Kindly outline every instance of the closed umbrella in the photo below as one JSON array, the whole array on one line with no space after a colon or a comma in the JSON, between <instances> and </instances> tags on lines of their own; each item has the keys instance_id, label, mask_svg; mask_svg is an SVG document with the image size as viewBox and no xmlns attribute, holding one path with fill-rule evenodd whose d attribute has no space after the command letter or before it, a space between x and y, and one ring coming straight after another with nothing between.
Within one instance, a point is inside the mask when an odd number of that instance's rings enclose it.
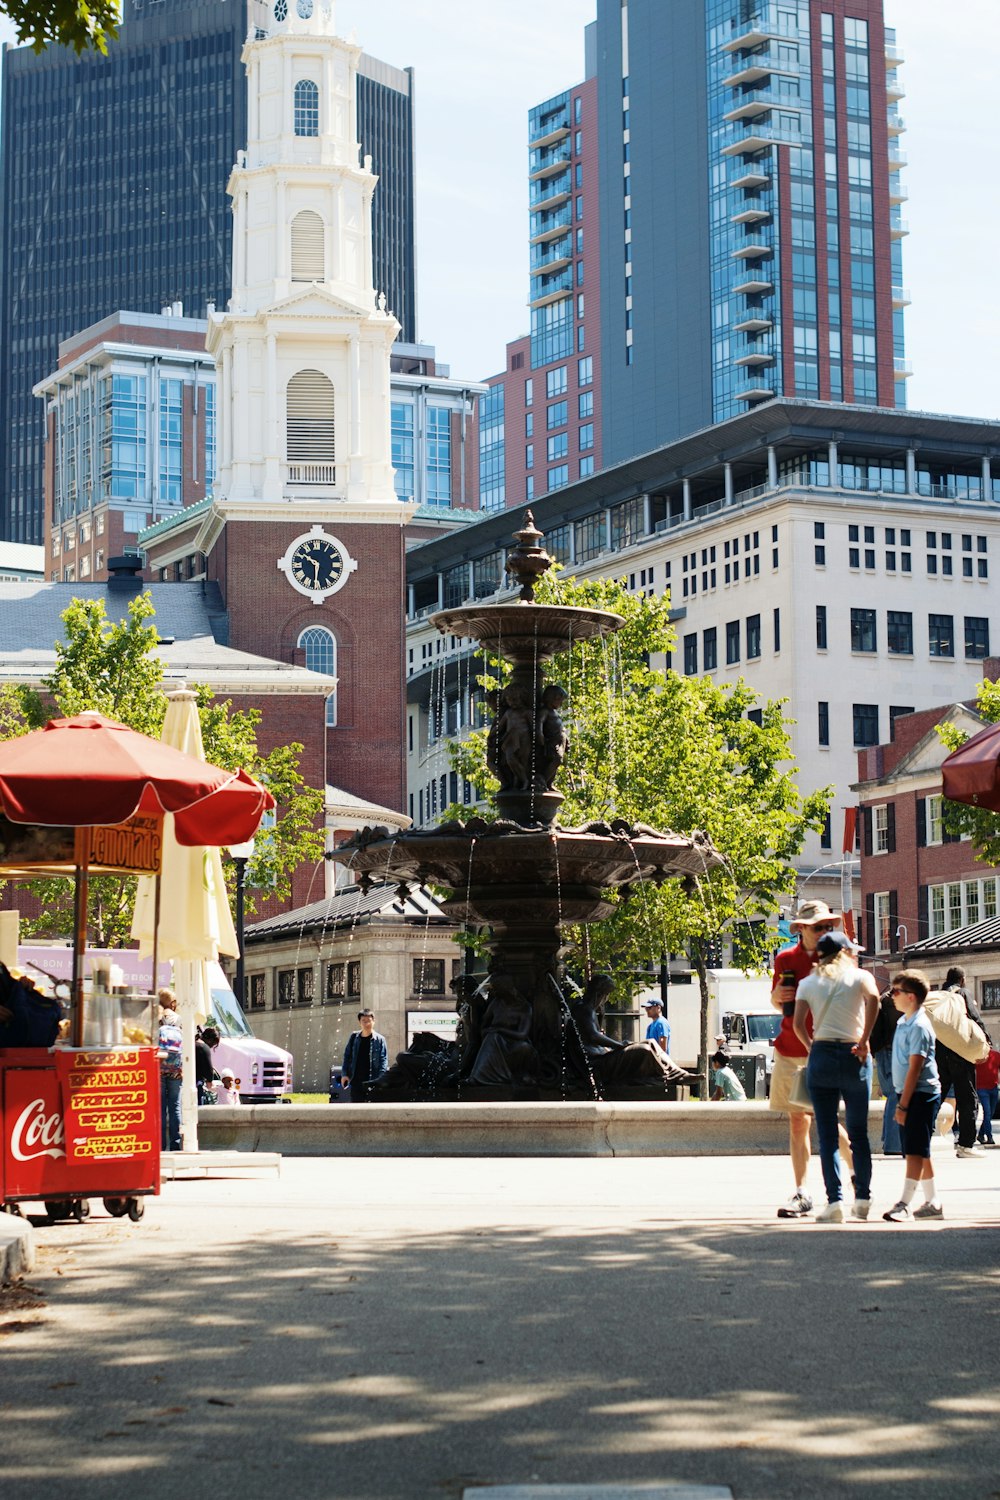
<instances>
[{"instance_id":1,"label":"closed umbrella","mask_svg":"<svg viewBox=\"0 0 1000 1500\"><path fill-rule=\"evenodd\" d=\"M238 956L238 945L228 902L219 848L179 843L173 818L168 815L164 821L161 876L139 878L131 936L139 942L140 952L172 959L183 1040L183 1076L181 1100L181 1124L185 1150L197 1150L197 1101L194 1068L195 1021L208 1017L211 997L206 964L223 953ZM203 747L196 695L184 688L170 693L162 731L162 745L184 753L186 758L203 761Z\"/></svg>"},{"instance_id":2,"label":"closed umbrella","mask_svg":"<svg viewBox=\"0 0 1000 1500\"><path fill-rule=\"evenodd\" d=\"M1000 724L992 724L983 729L946 757L942 764L942 788L944 796L951 800L1000 812Z\"/></svg>"}]
</instances>

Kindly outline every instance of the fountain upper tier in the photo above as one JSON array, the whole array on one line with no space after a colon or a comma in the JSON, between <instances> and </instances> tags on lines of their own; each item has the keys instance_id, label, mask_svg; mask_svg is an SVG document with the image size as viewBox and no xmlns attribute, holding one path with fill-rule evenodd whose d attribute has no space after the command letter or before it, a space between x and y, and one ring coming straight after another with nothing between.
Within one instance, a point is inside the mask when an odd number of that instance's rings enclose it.
<instances>
[{"instance_id":1,"label":"fountain upper tier","mask_svg":"<svg viewBox=\"0 0 1000 1500\"><path fill-rule=\"evenodd\" d=\"M588 641L615 632L625 623L621 616L610 612L572 606L548 605L517 601L488 605L475 605L438 612L431 616L431 621L442 633L470 637L487 646L499 656L515 664L533 665L547 661L555 654L570 649L575 643Z\"/></svg>"}]
</instances>

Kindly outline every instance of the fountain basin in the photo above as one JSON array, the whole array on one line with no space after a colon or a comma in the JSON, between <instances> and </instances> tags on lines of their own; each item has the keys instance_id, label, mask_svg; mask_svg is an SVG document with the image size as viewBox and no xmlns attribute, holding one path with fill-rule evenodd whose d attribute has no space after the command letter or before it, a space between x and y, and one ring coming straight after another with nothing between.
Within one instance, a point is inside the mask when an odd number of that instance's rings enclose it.
<instances>
[{"instance_id":1,"label":"fountain basin","mask_svg":"<svg viewBox=\"0 0 1000 1500\"><path fill-rule=\"evenodd\" d=\"M431 621L442 634L471 637L512 663L534 665L570 648L574 643L588 641L617 631L624 623L623 617L615 613L574 606L545 605L516 601L512 603L470 606L442 611L431 616Z\"/></svg>"}]
</instances>

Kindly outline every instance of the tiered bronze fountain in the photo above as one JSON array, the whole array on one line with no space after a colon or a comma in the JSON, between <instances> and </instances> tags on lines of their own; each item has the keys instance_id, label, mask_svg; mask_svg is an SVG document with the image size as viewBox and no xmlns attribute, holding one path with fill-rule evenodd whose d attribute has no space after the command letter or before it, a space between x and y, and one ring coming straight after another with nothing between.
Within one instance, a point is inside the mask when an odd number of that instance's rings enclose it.
<instances>
[{"instance_id":1,"label":"tiered bronze fountain","mask_svg":"<svg viewBox=\"0 0 1000 1500\"><path fill-rule=\"evenodd\" d=\"M593 923L611 914L607 893L650 881L699 876L721 861L706 835L665 833L619 820L563 830L554 821L563 798L554 784L569 748L560 710L566 696L558 684L545 681L547 665L554 654L621 629L623 617L601 610L534 603L534 582L553 564L530 512L505 566L521 590L518 600L442 611L430 617L441 633L473 638L512 666L507 684L489 701L493 714L487 741L487 762L499 781L497 821L476 818L392 835L384 828L367 828L335 851L367 885L374 880L448 888L441 905L454 920L488 928L489 974L468 977L458 985L459 1043L450 1049L430 1038L418 1038L372 1095L377 1098L540 1099L659 1096L683 1075L650 1043L624 1047L599 1030L598 1009L609 987L604 981L573 993L564 975L563 925Z\"/></svg>"}]
</instances>

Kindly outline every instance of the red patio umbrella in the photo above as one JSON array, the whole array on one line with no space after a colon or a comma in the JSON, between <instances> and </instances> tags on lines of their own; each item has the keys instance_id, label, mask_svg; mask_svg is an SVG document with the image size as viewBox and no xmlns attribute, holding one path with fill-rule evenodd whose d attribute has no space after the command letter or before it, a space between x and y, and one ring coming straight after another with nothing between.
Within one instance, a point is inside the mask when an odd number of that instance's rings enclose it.
<instances>
[{"instance_id":1,"label":"red patio umbrella","mask_svg":"<svg viewBox=\"0 0 1000 1500\"><path fill-rule=\"evenodd\" d=\"M946 757L942 764L942 787L945 797L951 800L1000 812L1000 724L992 724L983 729Z\"/></svg>"},{"instance_id":2,"label":"red patio umbrella","mask_svg":"<svg viewBox=\"0 0 1000 1500\"><path fill-rule=\"evenodd\" d=\"M155 816L172 813L177 842L186 846L219 846L247 842L257 830L263 813L276 805L270 792L242 771L227 772L92 711L72 718L50 720L44 729L0 743L0 811L11 823L53 828L118 826L136 814ZM82 1040L82 954L86 944L88 871L86 855L81 862L69 862L66 873L76 875L73 995L75 1006L73 1042L79 1047Z\"/></svg>"},{"instance_id":3,"label":"red patio umbrella","mask_svg":"<svg viewBox=\"0 0 1000 1500\"><path fill-rule=\"evenodd\" d=\"M134 814L173 813L177 840L185 846L238 844L253 838L264 812L276 805L269 791L242 771L226 772L96 713L88 712L72 718L51 720L42 730L0 743L0 811L13 823L71 827L120 824Z\"/></svg>"}]
</instances>

